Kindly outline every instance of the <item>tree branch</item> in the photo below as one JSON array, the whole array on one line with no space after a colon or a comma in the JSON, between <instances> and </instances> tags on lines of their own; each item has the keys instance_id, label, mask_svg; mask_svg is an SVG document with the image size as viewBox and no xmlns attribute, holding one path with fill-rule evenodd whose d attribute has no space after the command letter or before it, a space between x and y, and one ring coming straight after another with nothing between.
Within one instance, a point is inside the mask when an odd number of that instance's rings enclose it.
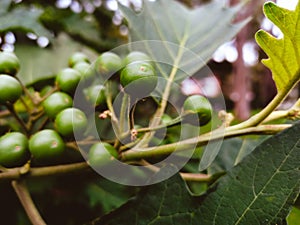
<instances>
[{"instance_id":1,"label":"tree branch","mask_svg":"<svg viewBox=\"0 0 300 225\"><path fill-rule=\"evenodd\" d=\"M181 151L189 149L195 146L195 144L198 146L202 146L206 144L210 141L214 141L219 140L225 138L229 138L239 136L254 134L266 135L275 134L279 132L292 126L292 124L283 124L279 125L261 125L254 127L246 128L238 130L230 130L231 127L225 128L225 130L216 131L212 132L192 138L188 139L175 143L159 146L147 148L136 148L123 152L121 156L122 161L134 160L139 159L156 157L168 155L176 151Z\"/></svg>"},{"instance_id":2,"label":"tree branch","mask_svg":"<svg viewBox=\"0 0 300 225\"><path fill-rule=\"evenodd\" d=\"M12 180L12 185L24 209L30 220L33 225L46 225L45 221L43 219L39 213L31 197L27 187L24 180L17 180L19 181L14 180L13 182Z\"/></svg>"},{"instance_id":3,"label":"tree branch","mask_svg":"<svg viewBox=\"0 0 300 225\"><path fill-rule=\"evenodd\" d=\"M24 177L29 178L46 177L48 176L73 174L81 172L90 171L92 170L86 162L82 162L80 163L76 163L63 165L51 166L35 168L30 168L30 169L27 174L22 174L21 171L23 167L14 168L12 169L8 169L0 174L0 181L15 180L19 179L24 176Z\"/></svg>"}]
</instances>

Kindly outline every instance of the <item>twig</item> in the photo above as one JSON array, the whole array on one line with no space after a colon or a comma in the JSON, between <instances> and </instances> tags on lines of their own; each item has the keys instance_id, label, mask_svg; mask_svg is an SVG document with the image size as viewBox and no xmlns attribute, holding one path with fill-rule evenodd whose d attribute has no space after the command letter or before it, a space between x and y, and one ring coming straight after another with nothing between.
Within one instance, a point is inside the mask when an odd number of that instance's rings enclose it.
<instances>
[{"instance_id":1,"label":"twig","mask_svg":"<svg viewBox=\"0 0 300 225\"><path fill-rule=\"evenodd\" d=\"M9 110L11 114L16 120L22 128L27 135L29 135L29 132L27 127L23 120L22 120L16 112L14 108L13 104L9 103L6 103L6 106L8 110Z\"/></svg>"},{"instance_id":2,"label":"twig","mask_svg":"<svg viewBox=\"0 0 300 225\"><path fill-rule=\"evenodd\" d=\"M43 219L37 209L31 197L27 187L24 180L17 180L19 181L14 180L13 182L12 180L12 185L24 209L30 220L33 225L46 225L45 221Z\"/></svg>"},{"instance_id":3,"label":"twig","mask_svg":"<svg viewBox=\"0 0 300 225\"><path fill-rule=\"evenodd\" d=\"M30 168L30 169L27 174L22 174L21 171L23 167L14 168L12 169L8 169L0 174L0 181L8 181L20 179L21 177L26 176L26 178L34 178L43 177L54 176L71 174L80 173L78 172L92 171L92 170L86 162L79 162L81 163L76 163L63 165L51 166L35 168Z\"/></svg>"}]
</instances>

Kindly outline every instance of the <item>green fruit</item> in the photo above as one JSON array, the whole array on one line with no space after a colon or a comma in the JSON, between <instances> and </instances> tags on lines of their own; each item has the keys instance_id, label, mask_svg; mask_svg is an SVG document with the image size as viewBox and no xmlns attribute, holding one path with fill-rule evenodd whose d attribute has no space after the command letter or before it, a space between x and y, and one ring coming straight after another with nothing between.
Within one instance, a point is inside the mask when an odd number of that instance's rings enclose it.
<instances>
[{"instance_id":1,"label":"green fruit","mask_svg":"<svg viewBox=\"0 0 300 225\"><path fill-rule=\"evenodd\" d=\"M67 94L62 92L56 92L47 97L43 102L43 106L46 114L47 114L49 118L55 118L58 113L64 109L72 107L73 103L73 101L71 97Z\"/></svg>"},{"instance_id":2,"label":"green fruit","mask_svg":"<svg viewBox=\"0 0 300 225\"><path fill-rule=\"evenodd\" d=\"M55 131L50 129L46 129L36 133L32 136L31 137L29 141L29 149L35 161L42 162L50 161L56 158L57 158L63 154L65 149L65 145L63 140L59 134Z\"/></svg>"},{"instance_id":3,"label":"green fruit","mask_svg":"<svg viewBox=\"0 0 300 225\"><path fill-rule=\"evenodd\" d=\"M202 126L205 125L210 122L211 118L212 111L212 107L208 99L203 96L199 95L192 95L194 96L189 96L185 101L183 106L184 110L183 122L185 122L194 125L198 125Z\"/></svg>"},{"instance_id":4,"label":"green fruit","mask_svg":"<svg viewBox=\"0 0 300 225\"><path fill-rule=\"evenodd\" d=\"M120 80L121 83L124 88L125 92L129 94L137 97L141 97L148 96L155 88L157 84L158 80L157 74L156 73L153 67L150 63L141 61L139 61L129 64L123 69L121 73Z\"/></svg>"},{"instance_id":5,"label":"green fruit","mask_svg":"<svg viewBox=\"0 0 300 225\"><path fill-rule=\"evenodd\" d=\"M72 54L68 61L68 63L70 67L74 67L77 63L84 62L85 62L89 63L89 59L88 58L84 53L80 52L74 52L76 53Z\"/></svg>"},{"instance_id":6,"label":"green fruit","mask_svg":"<svg viewBox=\"0 0 300 225\"><path fill-rule=\"evenodd\" d=\"M106 88L102 85L96 85L88 88L84 91L85 93L86 99L94 105L98 105L103 104L106 102L105 89Z\"/></svg>"},{"instance_id":7,"label":"green fruit","mask_svg":"<svg viewBox=\"0 0 300 225\"><path fill-rule=\"evenodd\" d=\"M22 93L22 87L18 80L8 75L0 75L0 104L11 103L13 103L17 101L20 97Z\"/></svg>"},{"instance_id":8,"label":"green fruit","mask_svg":"<svg viewBox=\"0 0 300 225\"><path fill-rule=\"evenodd\" d=\"M12 132L6 134L0 138L0 165L7 167L14 167L23 165L28 159L29 154L28 153L28 141L27 137L23 134L18 132Z\"/></svg>"},{"instance_id":9,"label":"green fruit","mask_svg":"<svg viewBox=\"0 0 300 225\"><path fill-rule=\"evenodd\" d=\"M112 52L104 52L98 57L95 64L97 69L97 71L99 71L101 75L107 76L108 75L112 75L116 72L121 69L122 65L122 61L120 57L116 54Z\"/></svg>"},{"instance_id":10,"label":"green fruit","mask_svg":"<svg viewBox=\"0 0 300 225\"><path fill-rule=\"evenodd\" d=\"M114 160L118 157L118 153L116 149L114 147L107 143L103 142L104 143L98 142L100 143L96 143L93 145L91 147L88 154L88 161L91 166L95 168L107 165L113 160Z\"/></svg>"},{"instance_id":11,"label":"green fruit","mask_svg":"<svg viewBox=\"0 0 300 225\"><path fill-rule=\"evenodd\" d=\"M136 51L132 51L134 52L130 52L124 59L124 65L127 65L134 62L139 61L146 61L150 62L151 60L151 58L146 54L142 52Z\"/></svg>"},{"instance_id":12,"label":"green fruit","mask_svg":"<svg viewBox=\"0 0 300 225\"><path fill-rule=\"evenodd\" d=\"M6 52L0 52L0 73L7 74L14 76L16 75L20 68L20 64L19 60L14 53Z\"/></svg>"},{"instance_id":13,"label":"green fruit","mask_svg":"<svg viewBox=\"0 0 300 225\"><path fill-rule=\"evenodd\" d=\"M87 125L87 118L84 112L76 108L67 108L58 113L55 119L55 126L57 131L64 136L70 136L74 133L79 132L77 133L84 131Z\"/></svg>"},{"instance_id":14,"label":"green fruit","mask_svg":"<svg viewBox=\"0 0 300 225\"><path fill-rule=\"evenodd\" d=\"M90 64L86 62L78 62L80 63L76 63L73 67L73 69L74 69L80 73L82 77L83 76L84 78L85 73L89 71L88 70L91 68L91 64Z\"/></svg>"},{"instance_id":15,"label":"green fruit","mask_svg":"<svg viewBox=\"0 0 300 225\"><path fill-rule=\"evenodd\" d=\"M59 88L64 92L70 93L74 93L75 90L81 78L80 74L77 70L69 68L65 68L59 72L56 78L56 82Z\"/></svg>"}]
</instances>

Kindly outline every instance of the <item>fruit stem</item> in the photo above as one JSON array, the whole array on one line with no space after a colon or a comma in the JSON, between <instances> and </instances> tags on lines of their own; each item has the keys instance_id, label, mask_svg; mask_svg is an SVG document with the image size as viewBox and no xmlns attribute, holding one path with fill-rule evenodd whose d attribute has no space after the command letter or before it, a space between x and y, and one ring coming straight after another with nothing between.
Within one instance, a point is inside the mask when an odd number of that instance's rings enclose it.
<instances>
[{"instance_id":1,"label":"fruit stem","mask_svg":"<svg viewBox=\"0 0 300 225\"><path fill-rule=\"evenodd\" d=\"M35 106L36 104L37 106L38 102L31 94L26 87L21 81L18 77L15 77L19 82L24 92Z\"/></svg>"},{"instance_id":2,"label":"fruit stem","mask_svg":"<svg viewBox=\"0 0 300 225\"><path fill-rule=\"evenodd\" d=\"M17 180L19 181L14 180L13 182L12 180L12 185L24 209L30 220L33 225L46 225L45 221L43 219L37 209L31 197L25 182L24 180Z\"/></svg>"},{"instance_id":3,"label":"fruit stem","mask_svg":"<svg viewBox=\"0 0 300 225\"><path fill-rule=\"evenodd\" d=\"M120 112L120 125L119 123L120 131L121 133L126 132L124 131L129 129L128 119L126 122L126 118L130 117L129 116L130 100L130 96L125 93L122 99L121 107ZM126 123L127 121L127 125L126 127Z\"/></svg>"},{"instance_id":4,"label":"fruit stem","mask_svg":"<svg viewBox=\"0 0 300 225\"><path fill-rule=\"evenodd\" d=\"M171 90L172 85L175 79L179 66L178 66L182 57L184 53L184 47L186 42L188 38L187 34L186 36L184 36L180 44L177 55L174 61L172 69L169 76L167 80L167 83L164 90L161 103L157 109L157 110L154 115L152 120L149 125L150 129L159 125L161 121L161 118L163 115L167 106ZM142 140L137 144L137 147L143 147L147 146L149 142L152 138L154 136L155 132L151 132L146 134Z\"/></svg>"},{"instance_id":5,"label":"fruit stem","mask_svg":"<svg viewBox=\"0 0 300 225\"><path fill-rule=\"evenodd\" d=\"M119 122L117 117L116 116L113 106L112 101L112 97L111 93L113 93L112 90L111 86L111 82L109 81L107 81L105 90L106 100L107 106L111 114L111 120L114 126L117 130L116 129L117 137L120 133L119 126Z\"/></svg>"},{"instance_id":6,"label":"fruit stem","mask_svg":"<svg viewBox=\"0 0 300 225\"><path fill-rule=\"evenodd\" d=\"M14 108L13 104L12 104L8 102L5 105L12 115L20 125L26 134L28 136L29 136L29 132L27 127L23 120L22 120L16 112Z\"/></svg>"}]
</instances>

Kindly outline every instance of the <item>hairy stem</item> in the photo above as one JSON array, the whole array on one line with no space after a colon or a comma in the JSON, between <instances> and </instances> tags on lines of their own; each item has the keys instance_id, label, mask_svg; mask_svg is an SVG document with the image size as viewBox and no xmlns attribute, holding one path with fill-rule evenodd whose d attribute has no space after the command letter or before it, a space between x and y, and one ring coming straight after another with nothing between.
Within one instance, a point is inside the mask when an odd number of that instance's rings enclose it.
<instances>
[{"instance_id":1,"label":"hairy stem","mask_svg":"<svg viewBox=\"0 0 300 225\"><path fill-rule=\"evenodd\" d=\"M31 197L25 182L24 180L17 180L19 181L14 180L13 182L12 180L12 185L24 209L30 220L33 225L46 225L45 221L43 219L39 213Z\"/></svg>"}]
</instances>

